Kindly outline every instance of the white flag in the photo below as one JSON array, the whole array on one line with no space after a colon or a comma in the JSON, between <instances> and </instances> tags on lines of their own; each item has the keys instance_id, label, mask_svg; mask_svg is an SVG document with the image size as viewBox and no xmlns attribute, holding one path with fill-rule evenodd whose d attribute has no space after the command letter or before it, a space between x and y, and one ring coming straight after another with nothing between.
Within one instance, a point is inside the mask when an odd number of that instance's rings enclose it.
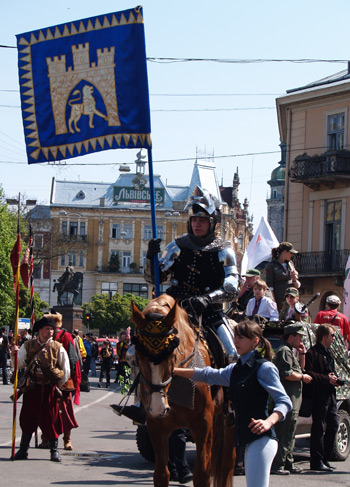
<instances>
[{"instance_id":1,"label":"white flag","mask_svg":"<svg viewBox=\"0 0 350 487\"><path fill-rule=\"evenodd\" d=\"M345 273L344 287L343 296L343 312L349 321L350 315L350 257L349 257L346 264Z\"/></svg>"},{"instance_id":2,"label":"white flag","mask_svg":"<svg viewBox=\"0 0 350 487\"><path fill-rule=\"evenodd\" d=\"M259 225L243 256L241 264L241 275L245 274L248 269L252 269L265 260L271 260L271 249L279 246L279 243L274 233L265 217L262 217Z\"/></svg>"}]
</instances>

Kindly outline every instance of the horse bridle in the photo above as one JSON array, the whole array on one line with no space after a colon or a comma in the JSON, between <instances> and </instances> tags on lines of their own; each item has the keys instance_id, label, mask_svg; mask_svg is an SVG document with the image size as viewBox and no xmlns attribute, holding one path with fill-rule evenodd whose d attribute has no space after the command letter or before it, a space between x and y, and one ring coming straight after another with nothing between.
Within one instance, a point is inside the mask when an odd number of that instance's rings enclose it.
<instances>
[{"instance_id":1,"label":"horse bridle","mask_svg":"<svg viewBox=\"0 0 350 487\"><path fill-rule=\"evenodd\" d=\"M150 394L157 392L163 395L167 395L164 390L171 382L173 377L172 373L169 378L165 381L157 384L152 383L144 376L140 369L140 382L144 382L150 390ZM174 333L177 334L176 328L171 328L168 332L151 333L144 330L139 330L138 332L141 336L145 337L149 337L160 338L169 336Z\"/></svg>"}]
</instances>

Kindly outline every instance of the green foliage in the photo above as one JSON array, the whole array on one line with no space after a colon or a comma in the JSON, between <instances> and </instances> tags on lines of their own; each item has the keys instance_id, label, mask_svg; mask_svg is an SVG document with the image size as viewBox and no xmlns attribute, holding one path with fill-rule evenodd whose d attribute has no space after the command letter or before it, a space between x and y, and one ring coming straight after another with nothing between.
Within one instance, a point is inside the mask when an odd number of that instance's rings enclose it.
<instances>
[{"instance_id":1,"label":"green foliage","mask_svg":"<svg viewBox=\"0 0 350 487\"><path fill-rule=\"evenodd\" d=\"M119 272L120 268L120 264L119 255L117 254L112 254L109 261L109 271L112 272Z\"/></svg>"},{"instance_id":2,"label":"green foliage","mask_svg":"<svg viewBox=\"0 0 350 487\"><path fill-rule=\"evenodd\" d=\"M90 303L86 303L82 306L84 310L84 315L89 312L89 304L90 306L90 311L93 316L93 326L100 330L100 335L109 335L107 336L117 335L119 331L133 325L130 320L131 316L131 299L133 300L138 308L142 310L148 302L147 299L131 294L126 294L123 296L117 293L110 300L108 294L101 294L95 295L91 298ZM87 327L87 321L83 322Z\"/></svg>"},{"instance_id":3,"label":"green foliage","mask_svg":"<svg viewBox=\"0 0 350 487\"><path fill-rule=\"evenodd\" d=\"M19 317L30 318L31 314L30 295L30 290L25 288L21 281L20 283L20 288L19 311ZM37 320L41 318L45 311L49 308L49 304L46 302L41 300L38 293L34 293L33 299L34 301L35 319Z\"/></svg>"},{"instance_id":4,"label":"green foliage","mask_svg":"<svg viewBox=\"0 0 350 487\"><path fill-rule=\"evenodd\" d=\"M121 386L121 391L120 389L121 394L125 395L129 393L130 388L132 384L132 381L130 376L131 374L131 368L125 364L124 369L125 378L124 380L124 376L120 375L118 377L118 381Z\"/></svg>"},{"instance_id":5,"label":"green foliage","mask_svg":"<svg viewBox=\"0 0 350 487\"><path fill-rule=\"evenodd\" d=\"M8 211L4 198L4 194L1 185L0 188L0 264L0 322L2 326L8 326L13 329L15 305L15 301L13 279L12 269L10 261L10 253L16 241L17 235L17 215Z\"/></svg>"},{"instance_id":6,"label":"green foliage","mask_svg":"<svg viewBox=\"0 0 350 487\"><path fill-rule=\"evenodd\" d=\"M13 276L10 258L11 251L17 239L17 222L18 218L17 213L10 212L6 204L5 197L2 187L0 186L0 284L0 320L1 326L5 326L14 327L15 313L15 298ZM20 290L19 317L30 317L31 312L29 302L26 297L27 292L23 284L20 281ZM39 296L36 292L34 295L34 304L37 318L42 315L42 309L48 307L48 304L40 300ZM27 246L23 236L27 234L27 226L23 216L20 219L20 224L22 236L22 250Z\"/></svg>"}]
</instances>

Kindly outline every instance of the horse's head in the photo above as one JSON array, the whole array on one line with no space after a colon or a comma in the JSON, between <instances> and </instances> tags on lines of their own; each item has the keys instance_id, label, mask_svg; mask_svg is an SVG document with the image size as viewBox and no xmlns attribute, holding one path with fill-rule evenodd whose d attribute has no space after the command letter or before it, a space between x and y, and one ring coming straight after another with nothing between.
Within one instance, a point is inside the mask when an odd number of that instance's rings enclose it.
<instances>
[{"instance_id":1,"label":"horse's head","mask_svg":"<svg viewBox=\"0 0 350 487\"><path fill-rule=\"evenodd\" d=\"M141 374L141 382L142 386L141 391L145 408L152 417L159 417L164 416L169 409L167 394L171 382L175 359L174 351L178 347L179 343L175 326L179 310L177 303L173 300L172 307L166 305L162 306L156 300L152 300L142 313L132 301L132 315L131 319L136 326L136 333L132 339L136 352Z\"/></svg>"}]
</instances>

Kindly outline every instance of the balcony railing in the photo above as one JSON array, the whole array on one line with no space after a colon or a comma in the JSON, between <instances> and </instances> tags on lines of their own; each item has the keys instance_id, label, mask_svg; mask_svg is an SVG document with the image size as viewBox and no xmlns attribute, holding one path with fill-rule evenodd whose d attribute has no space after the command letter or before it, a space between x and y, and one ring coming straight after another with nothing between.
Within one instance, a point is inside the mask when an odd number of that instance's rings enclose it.
<instances>
[{"instance_id":1,"label":"balcony railing","mask_svg":"<svg viewBox=\"0 0 350 487\"><path fill-rule=\"evenodd\" d=\"M96 272L104 273L131 274L143 274L143 268L140 267L134 270L129 268L127 269L121 268L117 271L111 267L107 266L108 267L103 266L99 267L97 265L96 270Z\"/></svg>"},{"instance_id":2,"label":"balcony railing","mask_svg":"<svg viewBox=\"0 0 350 487\"><path fill-rule=\"evenodd\" d=\"M310 183L334 182L334 181L339 180L350 179L350 151L343 150L339 151L328 151L321 155L309 156L305 154L296 157L290 170L289 171L289 177L293 182Z\"/></svg>"},{"instance_id":3,"label":"balcony railing","mask_svg":"<svg viewBox=\"0 0 350 487\"><path fill-rule=\"evenodd\" d=\"M350 250L345 249L331 252L301 252L294 257L293 261L301 277L304 276L331 275L344 275L347 261L350 254Z\"/></svg>"}]
</instances>

